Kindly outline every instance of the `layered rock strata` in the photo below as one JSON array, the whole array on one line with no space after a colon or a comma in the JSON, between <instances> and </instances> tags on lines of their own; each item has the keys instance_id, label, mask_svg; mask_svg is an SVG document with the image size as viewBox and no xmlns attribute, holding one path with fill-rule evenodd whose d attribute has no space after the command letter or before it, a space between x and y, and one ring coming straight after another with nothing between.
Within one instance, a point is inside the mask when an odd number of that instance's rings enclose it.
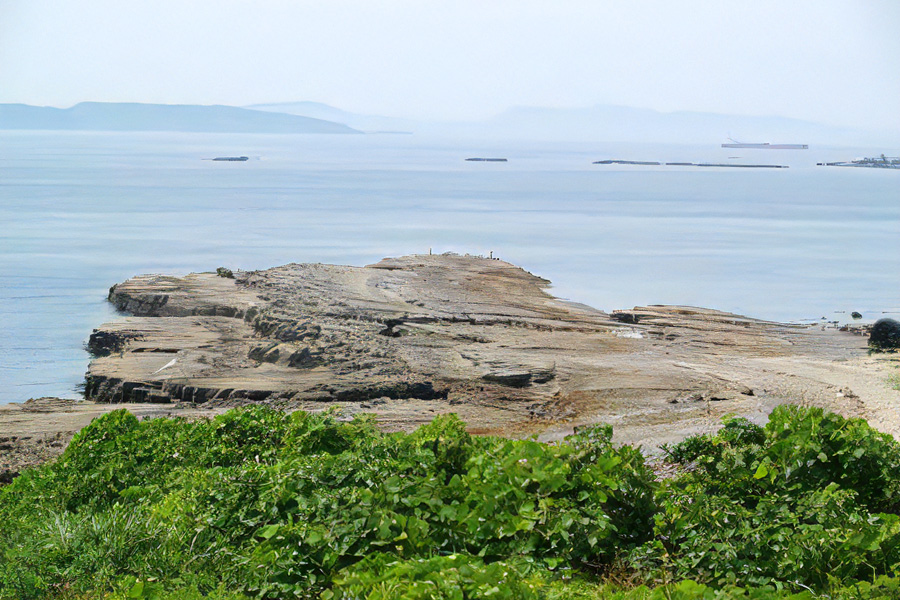
<instances>
[{"instance_id":1,"label":"layered rock strata","mask_svg":"<svg viewBox=\"0 0 900 600\"><path fill-rule=\"evenodd\" d=\"M183 277L139 276L111 288L109 300L130 316L106 324L91 335L90 348L96 354L86 378L86 397L101 402L199 403L208 407L225 407L252 401L315 411L336 402L348 413L373 411L388 428L412 428L441 412L458 412L475 432L521 435L537 432L548 438L567 433L577 424L601 421L614 422L621 440L659 442L713 426L726 411L760 417L780 401L820 404L858 417L864 411L852 392L844 393L833 366L864 356L865 340L836 332L785 326L709 310L681 307L651 307L606 313L555 298L546 293L549 282L504 261L468 256L426 255L389 259L364 267L296 263L263 271L236 272L234 279L199 273Z\"/></svg>"}]
</instances>

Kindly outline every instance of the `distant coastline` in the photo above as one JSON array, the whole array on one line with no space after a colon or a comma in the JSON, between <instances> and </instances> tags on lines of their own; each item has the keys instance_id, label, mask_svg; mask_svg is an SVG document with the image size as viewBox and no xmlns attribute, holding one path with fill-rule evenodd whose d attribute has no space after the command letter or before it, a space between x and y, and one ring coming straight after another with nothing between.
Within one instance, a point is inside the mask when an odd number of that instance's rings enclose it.
<instances>
[{"instance_id":1,"label":"distant coastline","mask_svg":"<svg viewBox=\"0 0 900 600\"><path fill-rule=\"evenodd\" d=\"M68 108L59 108L21 104L0 104L0 130L165 131L239 133L339 133L408 135L413 133L431 138L495 140L521 140L551 142L622 142L718 145L726 131L751 139L794 139L818 146L870 147L891 154L896 152L900 131L876 131L834 126L793 118L682 111L670 112L603 104L580 108L516 106L489 117L469 120L421 119L352 112L318 102L300 101L241 106L98 102L84 102ZM750 144L751 148L781 149L783 144Z\"/></svg>"},{"instance_id":2,"label":"distant coastline","mask_svg":"<svg viewBox=\"0 0 900 600\"><path fill-rule=\"evenodd\" d=\"M308 117L217 105L166 105L158 104L85 102L66 109L16 104L0 104L0 130L69 130L92 131L159 131L182 132L234 133L334 134L361 134L362 132L340 123Z\"/></svg>"}]
</instances>

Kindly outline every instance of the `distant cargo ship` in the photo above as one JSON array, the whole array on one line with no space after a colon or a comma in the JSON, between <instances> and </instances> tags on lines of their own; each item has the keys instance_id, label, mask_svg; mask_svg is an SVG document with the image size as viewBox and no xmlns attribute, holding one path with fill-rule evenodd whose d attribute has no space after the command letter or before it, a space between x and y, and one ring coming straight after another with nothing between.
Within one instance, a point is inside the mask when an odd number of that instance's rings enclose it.
<instances>
[{"instance_id":1,"label":"distant cargo ship","mask_svg":"<svg viewBox=\"0 0 900 600\"><path fill-rule=\"evenodd\" d=\"M726 143L720 144L722 148L760 149L794 150L808 149L808 144L782 144L760 143L742 143L731 140L731 143Z\"/></svg>"}]
</instances>

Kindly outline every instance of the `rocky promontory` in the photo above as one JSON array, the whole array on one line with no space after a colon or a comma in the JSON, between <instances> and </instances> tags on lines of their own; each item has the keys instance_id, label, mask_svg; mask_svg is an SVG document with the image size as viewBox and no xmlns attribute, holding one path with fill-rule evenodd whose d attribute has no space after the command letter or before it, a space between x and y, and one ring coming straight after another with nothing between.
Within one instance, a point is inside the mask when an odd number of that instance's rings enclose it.
<instances>
[{"instance_id":1,"label":"rocky promontory","mask_svg":"<svg viewBox=\"0 0 900 600\"><path fill-rule=\"evenodd\" d=\"M761 420L776 403L793 402L821 405L849 416L866 416L886 430L896 427L890 406L900 394L885 387L885 395L865 382L883 366L866 354L864 338L834 331L777 324L706 309L655 306L607 313L552 297L546 292L549 282L511 264L494 259L453 255L417 255L390 259L364 267L294 263L262 271L235 272L233 278L207 273L176 277L149 275L136 277L110 288L109 300L128 316L102 326L91 335L90 348L95 355L86 377L86 398L99 402L179 403L219 409L250 402L263 402L290 409L320 410L336 404L346 413L374 412L386 428L411 429L439 413L457 412L475 433L558 437L580 424L603 421L615 424L617 439L656 444L714 427L723 413L743 414Z\"/></svg>"}]
</instances>

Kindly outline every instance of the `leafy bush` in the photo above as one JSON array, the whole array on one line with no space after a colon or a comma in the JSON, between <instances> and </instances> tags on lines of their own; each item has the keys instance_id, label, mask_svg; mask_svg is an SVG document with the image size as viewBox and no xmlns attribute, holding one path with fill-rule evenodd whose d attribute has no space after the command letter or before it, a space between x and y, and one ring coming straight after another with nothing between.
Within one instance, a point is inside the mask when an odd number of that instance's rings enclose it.
<instances>
[{"instance_id":1,"label":"leafy bush","mask_svg":"<svg viewBox=\"0 0 900 600\"><path fill-rule=\"evenodd\" d=\"M729 420L718 434L692 437L668 449L669 457L694 469L667 484L658 500L662 510L656 516L655 539L632 553L631 565L659 577L692 578L719 585L741 583L823 588L832 580L849 581L897 571L900 561L900 520L897 516L900 466L900 447L892 437L872 430L863 420L847 419L818 409L784 406L776 408L764 430L742 420Z\"/></svg>"},{"instance_id":2,"label":"leafy bush","mask_svg":"<svg viewBox=\"0 0 900 600\"><path fill-rule=\"evenodd\" d=\"M470 436L456 416L441 416L410 434L381 432L371 416L342 421L337 413L286 413L254 406L196 422L173 419L138 420L125 411L112 411L81 430L59 460L23 474L0 491L0 598L208 598L230 600L247 597L410 598L668 599L673 598L813 598L807 587L835 598L896 598L900 560L900 517L897 510L900 452L897 442L859 422L812 409L778 408L764 429L742 419L729 419L719 433L691 438L668 449L670 457L691 467L674 479L657 484L637 448L613 446L611 427L588 427L555 444ZM612 587L604 577L620 581L642 581L654 587Z\"/></svg>"},{"instance_id":3,"label":"leafy bush","mask_svg":"<svg viewBox=\"0 0 900 600\"><path fill-rule=\"evenodd\" d=\"M466 555L453 555L407 560L399 559L395 555L378 553L367 557L339 574L332 589L325 592L322 597L326 600L351 600L361 598L369 600L391 600L398 598L413 600L483 598L494 598L500 600L539 600L534 580L530 583L523 575L529 571L529 565L523 561L485 563L482 559Z\"/></svg>"},{"instance_id":4,"label":"leafy bush","mask_svg":"<svg viewBox=\"0 0 900 600\"><path fill-rule=\"evenodd\" d=\"M773 474L769 479L773 481L780 475L784 478L786 486L796 486L800 489L818 489L834 482L857 493L859 501L872 511L900 514L900 445L890 435L874 431L863 419L846 419L818 408L805 409L793 406L780 406L774 410L766 427L768 445L766 456Z\"/></svg>"},{"instance_id":5,"label":"leafy bush","mask_svg":"<svg viewBox=\"0 0 900 600\"><path fill-rule=\"evenodd\" d=\"M746 446L757 446L765 443L765 430L746 419L738 417L725 419L722 427L716 435L705 434L689 437L673 445L662 444L661 448L669 459L677 463L686 464L699 461L706 465L714 465L720 461L723 450L728 447L735 448Z\"/></svg>"}]
</instances>

